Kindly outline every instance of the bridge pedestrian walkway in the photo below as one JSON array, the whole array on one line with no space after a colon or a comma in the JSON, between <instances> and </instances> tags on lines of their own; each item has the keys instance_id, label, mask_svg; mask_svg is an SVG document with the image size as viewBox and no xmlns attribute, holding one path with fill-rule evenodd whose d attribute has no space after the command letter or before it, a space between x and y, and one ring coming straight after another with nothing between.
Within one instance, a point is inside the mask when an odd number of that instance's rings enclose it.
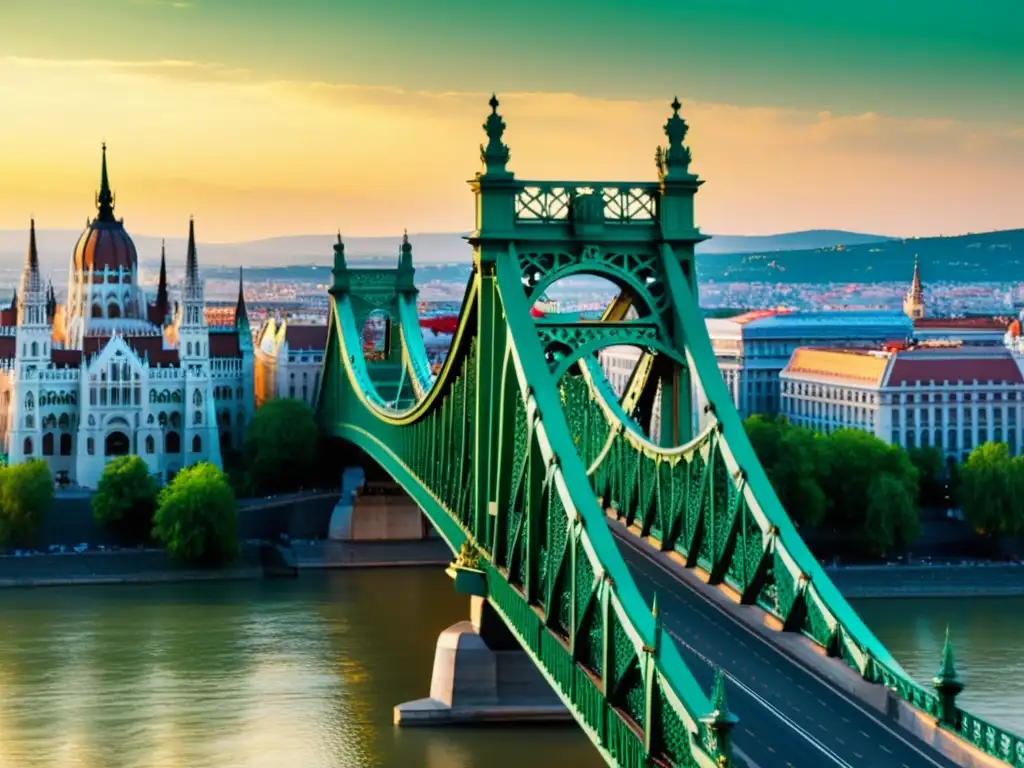
<instances>
[{"instance_id":1,"label":"bridge pedestrian walkway","mask_svg":"<svg viewBox=\"0 0 1024 768\"><path fill-rule=\"evenodd\" d=\"M956 763L872 712L781 651L674 573L674 564L630 535L616 534L619 549L645 599L651 601L655 593L665 629L674 637L688 666L700 684L706 688L712 687L715 666L724 670L729 708L741 719L733 742L761 768L955 768Z\"/></svg>"}]
</instances>

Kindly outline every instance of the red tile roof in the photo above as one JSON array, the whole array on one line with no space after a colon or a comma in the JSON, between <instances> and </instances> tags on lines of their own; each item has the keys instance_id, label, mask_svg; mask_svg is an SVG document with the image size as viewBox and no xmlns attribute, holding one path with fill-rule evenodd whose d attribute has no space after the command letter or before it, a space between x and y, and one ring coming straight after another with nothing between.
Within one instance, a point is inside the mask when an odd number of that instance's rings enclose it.
<instances>
[{"instance_id":1,"label":"red tile roof","mask_svg":"<svg viewBox=\"0 0 1024 768\"><path fill-rule=\"evenodd\" d=\"M149 322L159 327L163 326L166 319L162 312L161 308L154 304L147 304L146 310L147 312L147 318Z\"/></svg>"},{"instance_id":2,"label":"red tile roof","mask_svg":"<svg viewBox=\"0 0 1024 768\"><path fill-rule=\"evenodd\" d=\"M209 335L210 341L210 355L214 358L238 358L242 356L238 335L234 331L226 332L222 332L211 331Z\"/></svg>"},{"instance_id":3,"label":"red tile roof","mask_svg":"<svg viewBox=\"0 0 1024 768\"><path fill-rule=\"evenodd\" d=\"M304 350L322 351L326 349L327 337L327 325L293 325L289 323L286 327L285 340L291 351Z\"/></svg>"},{"instance_id":4,"label":"red tile roof","mask_svg":"<svg viewBox=\"0 0 1024 768\"><path fill-rule=\"evenodd\" d=\"M17 308L13 307L9 307L0 310L0 326L12 327L16 325L17 317Z\"/></svg>"},{"instance_id":5,"label":"red tile roof","mask_svg":"<svg viewBox=\"0 0 1024 768\"><path fill-rule=\"evenodd\" d=\"M887 386L913 385L917 382L927 384L933 381L937 384L947 381L953 383L960 381L967 383L975 380L986 383L990 380L997 383L1024 383L1021 372L1016 363L1009 354L997 356L972 356L952 354L948 356L936 357L925 357L917 352L898 353L887 381Z\"/></svg>"},{"instance_id":6,"label":"red tile roof","mask_svg":"<svg viewBox=\"0 0 1024 768\"><path fill-rule=\"evenodd\" d=\"M16 352L16 340L14 336L0 336L0 359L14 359Z\"/></svg>"}]
</instances>

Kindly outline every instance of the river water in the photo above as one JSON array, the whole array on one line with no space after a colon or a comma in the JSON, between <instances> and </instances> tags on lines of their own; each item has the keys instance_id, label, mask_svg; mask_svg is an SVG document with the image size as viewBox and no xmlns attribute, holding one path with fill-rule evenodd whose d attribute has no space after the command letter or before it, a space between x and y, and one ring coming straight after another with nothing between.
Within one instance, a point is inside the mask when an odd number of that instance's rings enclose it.
<instances>
[{"instance_id":1,"label":"river water","mask_svg":"<svg viewBox=\"0 0 1024 768\"><path fill-rule=\"evenodd\" d=\"M601 765L584 736L572 726L541 729L397 729L391 724L394 704L427 695L435 640L443 628L467 616L468 600L456 594L440 568L304 573L299 580L55 588L0 591L0 768L367 768L372 766L442 768L508 768L538 764L585 768ZM967 689L963 699L981 714L1024 731L1024 667L1013 651L1024 634L1024 600L927 601L862 601L857 607L910 671L927 681L937 668L945 621L955 621L954 636Z\"/></svg>"}]
</instances>

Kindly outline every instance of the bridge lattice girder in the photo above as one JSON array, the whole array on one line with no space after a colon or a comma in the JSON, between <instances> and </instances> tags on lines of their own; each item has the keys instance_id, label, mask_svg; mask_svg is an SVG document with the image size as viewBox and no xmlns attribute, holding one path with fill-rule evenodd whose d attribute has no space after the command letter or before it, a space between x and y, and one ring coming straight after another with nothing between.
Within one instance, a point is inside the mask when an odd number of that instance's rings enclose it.
<instances>
[{"instance_id":1,"label":"bridge lattice girder","mask_svg":"<svg viewBox=\"0 0 1024 768\"><path fill-rule=\"evenodd\" d=\"M778 619L787 630L802 632L873 682L882 683L931 716L941 715L937 696L913 682L842 597L803 543L757 460L720 374L698 305L692 249L703 237L693 225L692 198L700 183L690 172L678 113L666 125L670 148L660 156L659 184L622 184L518 182L504 167L509 153L500 140L504 127L493 100L482 172L472 184L478 196L474 265L451 349L437 379L430 376L410 285L395 290L394 319L402 344L402 369L414 392L411 405L380 395L361 347L359 320L364 308L337 247L329 339L318 401L318 419L328 432L362 447L406 489L455 552L468 541L480 551L488 598L609 763L617 765L709 766L730 764L717 714L634 584L605 522L608 509L707 573L712 584L725 584ZM622 291L599 322L530 315L531 304L559 279L580 274L600 275ZM623 396L617 398L594 359L599 348L630 343L646 350ZM965 737L1012 764L1024 741L964 713L959 718ZM695 431L690 397L695 382L708 401L707 428ZM662 429L654 440L645 434L656 408Z\"/></svg>"}]
</instances>

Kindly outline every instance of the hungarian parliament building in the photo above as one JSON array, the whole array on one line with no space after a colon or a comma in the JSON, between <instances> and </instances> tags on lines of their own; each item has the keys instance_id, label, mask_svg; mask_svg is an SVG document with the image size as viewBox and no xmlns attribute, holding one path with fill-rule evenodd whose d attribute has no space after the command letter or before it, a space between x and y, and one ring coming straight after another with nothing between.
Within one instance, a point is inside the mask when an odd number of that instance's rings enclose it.
<instances>
[{"instance_id":1,"label":"hungarian parliament building","mask_svg":"<svg viewBox=\"0 0 1024 768\"><path fill-rule=\"evenodd\" d=\"M233 323L209 324L195 241L194 224L190 220L184 283L179 301L172 304L168 295L165 253L162 258L157 296L148 298L140 285L136 249L122 221L114 216L115 197L110 188L104 145L100 188L95 201L97 212L80 237L70 258L67 301L59 306L52 288L40 276L34 221L28 234L28 252L20 285L10 307L0 311L0 442L10 464L38 457L46 460L56 480L94 489L110 458L133 453L143 458L152 473L165 481L182 468L203 460L221 465L224 452L239 449L254 408L252 338L240 281Z\"/></svg>"}]
</instances>

